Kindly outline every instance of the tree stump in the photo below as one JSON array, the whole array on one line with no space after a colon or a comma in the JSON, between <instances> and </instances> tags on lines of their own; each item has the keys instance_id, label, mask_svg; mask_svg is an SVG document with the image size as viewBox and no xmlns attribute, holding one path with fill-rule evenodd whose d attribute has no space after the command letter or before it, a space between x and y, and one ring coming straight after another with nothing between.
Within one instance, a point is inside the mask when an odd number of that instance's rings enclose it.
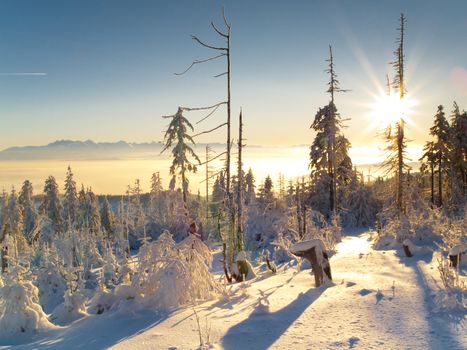
<instances>
[{"instance_id":1,"label":"tree stump","mask_svg":"<svg viewBox=\"0 0 467 350\"><path fill-rule=\"evenodd\" d=\"M307 259L311 264L315 279L315 288L320 286L327 281L332 281L331 269L327 253L323 242L319 239L310 240L301 242L294 244L291 248L291 253L299 257Z\"/></svg>"},{"instance_id":2,"label":"tree stump","mask_svg":"<svg viewBox=\"0 0 467 350\"><path fill-rule=\"evenodd\" d=\"M467 244L460 244L453 247L449 250L449 255L450 265L455 268L460 264L462 257L462 256L467 250Z\"/></svg>"},{"instance_id":3,"label":"tree stump","mask_svg":"<svg viewBox=\"0 0 467 350\"><path fill-rule=\"evenodd\" d=\"M413 257L413 253L410 248L412 246L412 242L408 239L405 239L403 242L403 247L406 257Z\"/></svg>"}]
</instances>

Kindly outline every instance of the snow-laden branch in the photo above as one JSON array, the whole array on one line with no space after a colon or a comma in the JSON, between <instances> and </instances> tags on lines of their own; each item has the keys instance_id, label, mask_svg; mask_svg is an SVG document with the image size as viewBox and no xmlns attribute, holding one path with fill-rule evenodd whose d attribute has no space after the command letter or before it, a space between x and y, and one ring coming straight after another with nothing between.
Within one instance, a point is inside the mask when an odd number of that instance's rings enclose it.
<instances>
[{"instance_id":1,"label":"snow-laden branch","mask_svg":"<svg viewBox=\"0 0 467 350\"><path fill-rule=\"evenodd\" d=\"M220 102L211 106L203 107L179 107L184 111L194 111L203 110L207 110L218 107L221 105L226 104L228 103L225 101L222 102Z\"/></svg>"}]
</instances>

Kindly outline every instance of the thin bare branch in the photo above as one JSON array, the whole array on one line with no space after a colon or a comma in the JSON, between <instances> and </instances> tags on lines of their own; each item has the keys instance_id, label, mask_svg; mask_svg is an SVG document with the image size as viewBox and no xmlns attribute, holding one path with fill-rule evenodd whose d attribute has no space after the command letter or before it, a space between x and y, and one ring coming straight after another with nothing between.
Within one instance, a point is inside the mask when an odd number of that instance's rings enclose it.
<instances>
[{"instance_id":1,"label":"thin bare branch","mask_svg":"<svg viewBox=\"0 0 467 350\"><path fill-rule=\"evenodd\" d=\"M196 41L201 45L211 49L222 51L228 51L228 48L222 47L215 47L210 45L203 42L197 37L195 35L191 35L192 39Z\"/></svg>"},{"instance_id":2,"label":"thin bare branch","mask_svg":"<svg viewBox=\"0 0 467 350\"><path fill-rule=\"evenodd\" d=\"M214 128L213 129L202 132L195 135L192 137L196 137L200 135L209 133L214 131L222 127L227 125L228 124L227 122L222 124L221 124Z\"/></svg>"},{"instance_id":3,"label":"thin bare branch","mask_svg":"<svg viewBox=\"0 0 467 350\"><path fill-rule=\"evenodd\" d=\"M224 7L223 6L222 11L223 19L225 24L230 31L231 26L230 23L228 23L227 19L226 19Z\"/></svg>"},{"instance_id":4,"label":"thin bare branch","mask_svg":"<svg viewBox=\"0 0 467 350\"><path fill-rule=\"evenodd\" d=\"M228 74L228 72L225 72L221 73L217 75L214 76L214 78L217 78Z\"/></svg>"},{"instance_id":5,"label":"thin bare branch","mask_svg":"<svg viewBox=\"0 0 467 350\"><path fill-rule=\"evenodd\" d=\"M205 164L210 162L214 160L227 153L226 151L224 152L223 152L219 154L214 157L209 159L206 161L202 163L199 164L201 165L205 165Z\"/></svg>"},{"instance_id":6,"label":"thin bare branch","mask_svg":"<svg viewBox=\"0 0 467 350\"><path fill-rule=\"evenodd\" d=\"M200 60L194 60L189 67L184 70L183 72L177 73L172 73L175 75L182 75L189 71L191 68L197 64L205 63L216 59L227 55L225 53L221 53L221 54L206 59Z\"/></svg>"},{"instance_id":7,"label":"thin bare branch","mask_svg":"<svg viewBox=\"0 0 467 350\"><path fill-rule=\"evenodd\" d=\"M213 22L211 22L211 25L216 32L220 35L226 38L228 38L228 35L222 32L217 28Z\"/></svg>"},{"instance_id":8,"label":"thin bare branch","mask_svg":"<svg viewBox=\"0 0 467 350\"><path fill-rule=\"evenodd\" d=\"M191 111L206 110L218 107L219 106L228 103L225 101L221 102L220 102L211 106L203 107L192 107L194 108L188 107L179 107L184 111Z\"/></svg>"},{"instance_id":9,"label":"thin bare branch","mask_svg":"<svg viewBox=\"0 0 467 350\"><path fill-rule=\"evenodd\" d=\"M199 120L199 121L195 123L198 124L202 122L208 118L217 111L217 110L220 106L221 105L217 105L214 109L203 118Z\"/></svg>"},{"instance_id":10,"label":"thin bare branch","mask_svg":"<svg viewBox=\"0 0 467 350\"><path fill-rule=\"evenodd\" d=\"M207 178L210 179L224 172L225 172L225 168L222 168L222 169L215 173L212 174ZM203 179L203 180L199 182L202 183L206 181L206 179ZM216 202L211 202L214 203L218 203Z\"/></svg>"}]
</instances>

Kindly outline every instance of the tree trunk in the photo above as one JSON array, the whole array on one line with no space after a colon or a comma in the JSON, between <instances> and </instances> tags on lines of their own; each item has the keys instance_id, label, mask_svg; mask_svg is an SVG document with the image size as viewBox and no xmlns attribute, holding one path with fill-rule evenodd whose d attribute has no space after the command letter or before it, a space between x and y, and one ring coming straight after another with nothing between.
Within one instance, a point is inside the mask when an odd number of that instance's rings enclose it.
<instances>
[{"instance_id":1,"label":"tree trunk","mask_svg":"<svg viewBox=\"0 0 467 350\"><path fill-rule=\"evenodd\" d=\"M8 267L8 247L6 246L4 246L1 253L1 268L2 274L5 273Z\"/></svg>"},{"instance_id":2,"label":"tree trunk","mask_svg":"<svg viewBox=\"0 0 467 350\"><path fill-rule=\"evenodd\" d=\"M440 152L438 168L438 193L439 197L438 206L441 207L442 205L442 156L441 152Z\"/></svg>"},{"instance_id":3,"label":"tree trunk","mask_svg":"<svg viewBox=\"0 0 467 350\"><path fill-rule=\"evenodd\" d=\"M432 161L430 165L431 167L431 199L432 209L434 205L434 164Z\"/></svg>"}]
</instances>

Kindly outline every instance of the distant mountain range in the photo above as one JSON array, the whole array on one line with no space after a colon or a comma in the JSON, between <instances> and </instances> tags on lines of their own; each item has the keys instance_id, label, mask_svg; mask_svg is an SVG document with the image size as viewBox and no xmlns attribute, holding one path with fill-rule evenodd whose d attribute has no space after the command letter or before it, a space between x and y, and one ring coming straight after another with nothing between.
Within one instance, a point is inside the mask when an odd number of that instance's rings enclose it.
<instances>
[{"instance_id":1,"label":"distant mountain range","mask_svg":"<svg viewBox=\"0 0 467 350\"><path fill-rule=\"evenodd\" d=\"M142 156L150 154L155 155L159 154L163 148L163 142L130 143L125 141L111 142L95 142L91 140L82 141L64 140L58 140L46 145L38 146L33 146L11 147L0 152L0 160L16 160L39 159L113 159ZM218 143L216 144L209 144L209 146L216 149L225 147ZM203 149L207 144L197 144L197 149Z\"/></svg>"}]
</instances>

